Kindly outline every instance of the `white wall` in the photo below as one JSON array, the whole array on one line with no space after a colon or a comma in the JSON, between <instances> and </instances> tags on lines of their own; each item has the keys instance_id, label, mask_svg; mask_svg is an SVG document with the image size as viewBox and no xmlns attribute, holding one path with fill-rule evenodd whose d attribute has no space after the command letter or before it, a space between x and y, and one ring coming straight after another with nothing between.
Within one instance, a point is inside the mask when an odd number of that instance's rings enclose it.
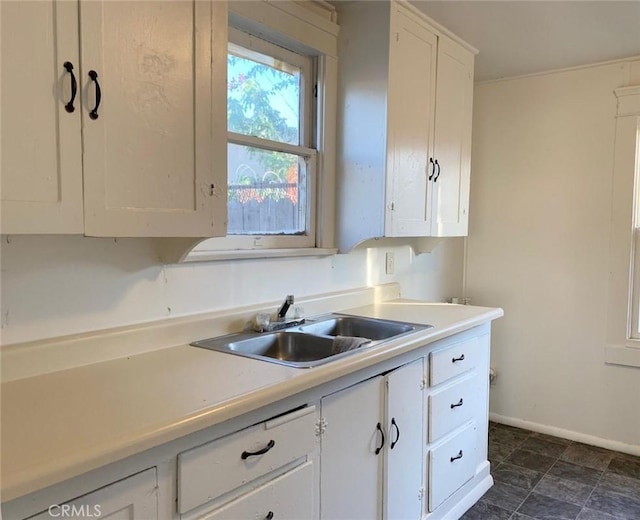
<instances>
[{"instance_id":1,"label":"white wall","mask_svg":"<svg viewBox=\"0 0 640 520\"><path fill-rule=\"evenodd\" d=\"M494 323L492 363L498 370L497 384L491 390L491 412L502 416L629 444L640 445L640 369L605 365L603 360L606 337L608 255L612 198L612 172L616 103L613 89L629 83L629 66L619 63L477 85L475 91L472 166L471 213L467 268L467 293L475 304L504 307L506 317Z\"/></svg>"},{"instance_id":2,"label":"white wall","mask_svg":"<svg viewBox=\"0 0 640 520\"><path fill-rule=\"evenodd\" d=\"M448 239L429 254L414 256L408 246L357 250L349 254L323 258L229 261L163 266L158 264L152 241L144 239L99 239L82 237L2 236L2 260L2 343L7 344L94 330L257 303L282 300L287 293L298 297L395 281L400 282L403 297L440 301L461 293L463 252L462 239ZM395 253L395 275L384 275L384 254L387 250Z\"/></svg>"}]
</instances>

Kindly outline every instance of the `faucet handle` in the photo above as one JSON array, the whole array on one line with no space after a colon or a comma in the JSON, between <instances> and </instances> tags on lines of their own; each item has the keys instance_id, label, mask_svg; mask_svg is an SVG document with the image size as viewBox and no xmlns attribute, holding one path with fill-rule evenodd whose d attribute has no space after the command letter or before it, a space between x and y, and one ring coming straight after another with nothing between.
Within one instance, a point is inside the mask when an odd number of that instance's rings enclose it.
<instances>
[{"instance_id":1,"label":"faucet handle","mask_svg":"<svg viewBox=\"0 0 640 520\"><path fill-rule=\"evenodd\" d=\"M271 321L271 314L262 312L255 315L255 323L254 329L260 332L267 330Z\"/></svg>"}]
</instances>

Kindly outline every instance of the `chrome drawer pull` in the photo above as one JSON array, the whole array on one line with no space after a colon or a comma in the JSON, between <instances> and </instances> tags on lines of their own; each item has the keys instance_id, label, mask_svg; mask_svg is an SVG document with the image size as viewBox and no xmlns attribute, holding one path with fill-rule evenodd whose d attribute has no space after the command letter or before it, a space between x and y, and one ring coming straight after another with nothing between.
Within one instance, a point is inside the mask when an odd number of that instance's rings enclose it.
<instances>
[{"instance_id":1,"label":"chrome drawer pull","mask_svg":"<svg viewBox=\"0 0 640 520\"><path fill-rule=\"evenodd\" d=\"M463 405L463 398L460 398L459 402L454 404L451 404L450 407L452 409L459 407Z\"/></svg>"},{"instance_id":2,"label":"chrome drawer pull","mask_svg":"<svg viewBox=\"0 0 640 520\"><path fill-rule=\"evenodd\" d=\"M256 456L261 455L266 453L270 450L275 446L275 442L274 440L270 440L266 447L262 449L255 452L253 452L243 451L241 455L242 460L246 460L248 458L252 456Z\"/></svg>"},{"instance_id":3,"label":"chrome drawer pull","mask_svg":"<svg viewBox=\"0 0 640 520\"><path fill-rule=\"evenodd\" d=\"M463 456L463 452L461 449L458 454L458 455L455 456L450 458L450 462L454 462L454 461L462 458Z\"/></svg>"},{"instance_id":4,"label":"chrome drawer pull","mask_svg":"<svg viewBox=\"0 0 640 520\"><path fill-rule=\"evenodd\" d=\"M460 357L456 358L452 358L452 363L455 363L459 361L463 361L465 358L464 354L463 353Z\"/></svg>"}]
</instances>

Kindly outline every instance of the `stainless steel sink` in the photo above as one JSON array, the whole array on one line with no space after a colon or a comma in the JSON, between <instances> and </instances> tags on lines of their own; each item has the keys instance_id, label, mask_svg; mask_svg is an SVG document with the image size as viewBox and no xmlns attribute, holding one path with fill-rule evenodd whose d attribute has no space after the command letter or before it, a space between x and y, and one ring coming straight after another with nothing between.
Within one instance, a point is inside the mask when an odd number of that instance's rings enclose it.
<instances>
[{"instance_id":1,"label":"stainless steel sink","mask_svg":"<svg viewBox=\"0 0 640 520\"><path fill-rule=\"evenodd\" d=\"M416 325L385 320L343 315L335 315L335 316L313 323L308 324L298 327L298 330L312 334L326 335L331 336L343 336L367 338L371 340L381 340L388 339L417 329L417 327L424 328Z\"/></svg>"},{"instance_id":2,"label":"stainless steel sink","mask_svg":"<svg viewBox=\"0 0 640 520\"><path fill-rule=\"evenodd\" d=\"M283 362L301 364L319 360L331 356L333 341L329 338L305 334L298 332L275 332L277 333L260 334L255 337L229 343L225 346L231 352L259 358L265 357Z\"/></svg>"},{"instance_id":3,"label":"stainless steel sink","mask_svg":"<svg viewBox=\"0 0 640 520\"><path fill-rule=\"evenodd\" d=\"M308 368L320 364L333 355L333 338L319 336L297 332L284 331L269 333L241 333L194 342L192 345L209 349L300 368Z\"/></svg>"},{"instance_id":4,"label":"stainless steel sink","mask_svg":"<svg viewBox=\"0 0 640 520\"><path fill-rule=\"evenodd\" d=\"M260 333L252 332L245 332L207 339L191 343L194 346L299 368L311 368L356 353L360 349L370 347L399 336L431 327L427 325L420 325L352 316L332 314L311 319L306 325L292 327L279 332ZM345 336L349 338L364 338L368 341L361 346L352 350L342 351L335 349L336 336Z\"/></svg>"}]
</instances>

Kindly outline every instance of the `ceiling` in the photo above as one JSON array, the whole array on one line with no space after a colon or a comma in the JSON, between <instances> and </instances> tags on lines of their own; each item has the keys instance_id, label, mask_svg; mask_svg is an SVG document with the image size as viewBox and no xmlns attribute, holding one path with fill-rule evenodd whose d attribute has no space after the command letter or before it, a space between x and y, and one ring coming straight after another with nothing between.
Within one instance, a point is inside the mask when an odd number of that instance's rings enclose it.
<instances>
[{"instance_id":1,"label":"ceiling","mask_svg":"<svg viewBox=\"0 0 640 520\"><path fill-rule=\"evenodd\" d=\"M475 76L477 81L482 81L557 69L640 55L640 0L580 1L551 0L525 1L443 0L439 1L411 0L413 5L478 49L480 53L476 58Z\"/></svg>"}]
</instances>

